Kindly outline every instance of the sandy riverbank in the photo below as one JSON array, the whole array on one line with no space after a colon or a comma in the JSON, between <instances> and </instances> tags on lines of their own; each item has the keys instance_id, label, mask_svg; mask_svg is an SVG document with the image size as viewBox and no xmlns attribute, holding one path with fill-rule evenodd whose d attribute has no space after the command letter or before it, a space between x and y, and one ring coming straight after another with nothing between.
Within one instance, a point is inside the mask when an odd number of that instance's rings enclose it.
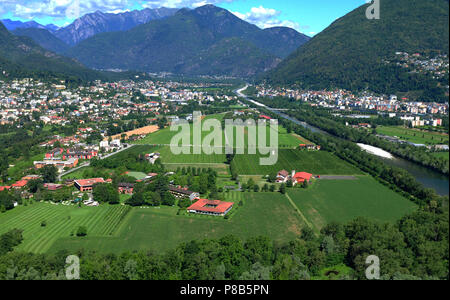
<instances>
[{"instance_id":1,"label":"sandy riverbank","mask_svg":"<svg viewBox=\"0 0 450 300\"><path fill-rule=\"evenodd\" d=\"M381 157L389 159L394 159L394 156L388 152L383 150L379 148L368 145L358 143L357 145L364 150L371 154Z\"/></svg>"}]
</instances>

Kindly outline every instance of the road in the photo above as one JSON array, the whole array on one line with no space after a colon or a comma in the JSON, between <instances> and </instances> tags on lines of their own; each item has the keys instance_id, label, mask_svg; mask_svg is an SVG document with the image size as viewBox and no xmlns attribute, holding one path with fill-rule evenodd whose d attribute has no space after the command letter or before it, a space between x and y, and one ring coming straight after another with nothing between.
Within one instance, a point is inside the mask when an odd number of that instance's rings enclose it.
<instances>
[{"instance_id":1,"label":"road","mask_svg":"<svg viewBox=\"0 0 450 300\"><path fill-rule=\"evenodd\" d=\"M69 170L58 175L58 181L61 181L63 177L80 169L86 167L90 166L90 161L88 161L84 163L75 168L73 168ZM106 159L122 152L129 149L137 145L129 144L123 144L128 146L121 149L118 151L105 155L101 157L97 157L101 160Z\"/></svg>"}]
</instances>

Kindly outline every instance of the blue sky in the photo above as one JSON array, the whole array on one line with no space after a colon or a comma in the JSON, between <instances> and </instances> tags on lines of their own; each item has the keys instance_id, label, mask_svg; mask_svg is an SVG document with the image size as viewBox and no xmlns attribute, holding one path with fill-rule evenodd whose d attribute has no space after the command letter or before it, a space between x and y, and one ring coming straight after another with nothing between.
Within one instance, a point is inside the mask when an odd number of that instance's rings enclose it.
<instances>
[{"instance_id":1,"label":"blue sky","mask_svg":"<svg viewBox=\"0 0 450 300\"><path fill-rule=\"evenodd\" d=\"M288 26L308 35L315 35L324 29L335 20L365 3L365 0L0 0L0 19L9 19L26 21L33 20L45 25L51 23L61 26L69 24L78 16L98 10L105 12L119 12L136 9L142 9L147 7L154 8L163 6L168 7L189 7L193 8L210 3L228 9L239 17L257 25L262 28L277 26Z\"/></svg>"}]
</instances>

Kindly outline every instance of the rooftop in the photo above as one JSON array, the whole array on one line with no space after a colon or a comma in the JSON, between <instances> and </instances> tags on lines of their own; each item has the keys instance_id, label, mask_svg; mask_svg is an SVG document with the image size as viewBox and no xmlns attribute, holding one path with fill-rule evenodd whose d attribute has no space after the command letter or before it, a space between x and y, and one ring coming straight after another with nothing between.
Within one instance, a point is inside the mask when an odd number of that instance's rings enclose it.
<instances>
[{"instance_id":1,"label":"rooftop","mask_svg":"<svg viewBox=\"0 0 450 300\"><path fill-rule=\"evenodd\" d=\"M199 211L215 213L223 214L224 213L231 208L234 204L235 203L230 202L226 202L218 200L217 200L200 199L200 200L196 202L188 208L188 211L195 210L195 211Z\"/></svg>"}]
</instances>

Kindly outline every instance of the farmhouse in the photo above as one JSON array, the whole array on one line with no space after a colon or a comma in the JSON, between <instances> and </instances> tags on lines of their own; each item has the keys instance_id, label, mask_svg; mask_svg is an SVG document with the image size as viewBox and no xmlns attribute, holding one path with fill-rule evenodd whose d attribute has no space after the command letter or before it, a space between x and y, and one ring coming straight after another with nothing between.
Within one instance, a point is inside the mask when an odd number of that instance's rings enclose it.
<instances>
[{"instance_id":1,"label":"farmhouse","mask_svg":"<svg viewBox=\"0 0 450 300\"><path fill-rule=\"evenodd\" d=\"M217 200L200 199L188 208L187 209L188 212L191 213L218 216L225 216L233 207L234 203L230 202L225 202L218 200Z\"/></svg>"},{"instance_id":2,"label":"farmhouse","mask_svg":"<svg viewBox=\"0 0 450 300\"><path fill-rule=\"evenodd\" d=\"M130 183L119 183L118 186L118 192L121 194L125 194L129 195L133 194L134 188L134 184Z\"/></svg>"},{"instance_id":3,"label":"farmhouse","mask_svg":"<svg viewBox=\"0 0 450 300\"><path fill-rule=\"evenodd\" d=\"M277 177L276 182L279 183L286 183L289 179L289 174L286 170L282 170L277 173Z\"/></svg>"},{"instance_id":4,"label":"farmhouse","mask_svg":"<svg viewBox=\"0 0 450 300\"><path fill-rule=\"evenodd\" d=\"M146 154L145 156L148 161L152 164L155 164L156 160L160 158L161 154L159 153L153 153L149 154Z\"/></svg>"},{"instance_id":5,"label":"farmhouse","mask_svg":"<svg viewBox=\"0 0 450 300\"><path fill-rule=\"evenodd\" d=\"M302 183L306 181L309 183L313 175L309 173L305 172L300 172L292 171L290 175L286 170L282 170L277 173L277 177L276 182L279 183L285 183L289 181L290 180L292 180L293 184Z\"/></svg>"},{"instance_id":6,"label":"farmhouse","mask_svg":"<svg viewBox=\"0 0 450 300\"><path fill-rule=\"evenodd\" d=\"M298 183L302 183L306 181L307 182L309 183L312 177L312 174L305 172L300 172L296 173L292 176L294 184Z\"/></svg>"},{"instance_id":7,"label":"farmhouse","mask_svg":"<svg viewBox=\"0 0 450 300\"><path fill-rule=\"evenodd\" d=\"M178 187L171 185L169 185L169 192L173 195L178 198L188 198L192 201L199 198L200 196L200 194L199 193L190 191L186 188Z\"/></svg>"},{"instance_id":8,"label":"farmhouse","mask_svg":"<svg viewBox=\"0 0 450 300\"><path fill-rule=\"evenodd\" d=\"M85 179L75 180L74 183L75 187L82 192L88 191L92 191L95 184L102 183L106 183L106 181L102 178L94 178L92 179Z\"/></svg>"}]
</instances>

